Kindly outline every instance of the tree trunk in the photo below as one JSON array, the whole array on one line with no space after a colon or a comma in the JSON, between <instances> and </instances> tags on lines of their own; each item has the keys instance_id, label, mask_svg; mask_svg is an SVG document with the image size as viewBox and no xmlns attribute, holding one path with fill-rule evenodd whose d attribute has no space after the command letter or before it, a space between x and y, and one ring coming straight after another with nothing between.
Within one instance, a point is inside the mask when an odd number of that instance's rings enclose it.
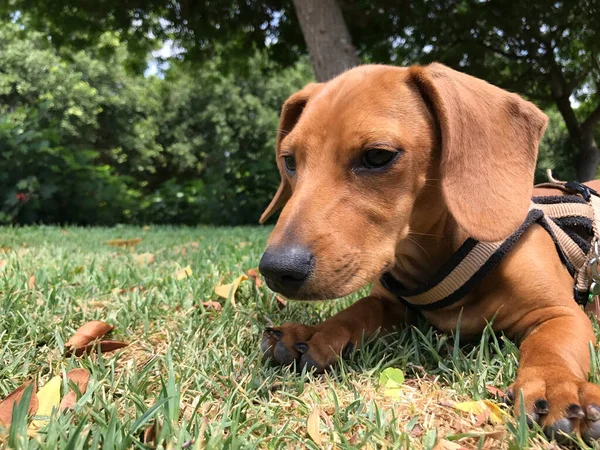
<instances>
[{"instance_id":1,"label":"tree trunk","mask_svg":"<svg viewBox=\"0 0 600 450\"><path fill-rule=\"evenodd\" d=\"M579 145L580 152L577 162L577 176L579 181L587 181L595 179L597 174L600 163L600 151L594 138L593 129L585 130L587 129L582 129Z\"/></svg>"},{"instance_id":2,"label":"tree trunk","mask_svg":"<svg viewBox=\"0 0 600 450\"><path fill-rule=\"evenodd\" d=\"M358 65L359 61L346 24L337 0L293 0L296 12L309 53L315 74L318 81L327 81L346 70Z\"/></svg>"}]
</instances>

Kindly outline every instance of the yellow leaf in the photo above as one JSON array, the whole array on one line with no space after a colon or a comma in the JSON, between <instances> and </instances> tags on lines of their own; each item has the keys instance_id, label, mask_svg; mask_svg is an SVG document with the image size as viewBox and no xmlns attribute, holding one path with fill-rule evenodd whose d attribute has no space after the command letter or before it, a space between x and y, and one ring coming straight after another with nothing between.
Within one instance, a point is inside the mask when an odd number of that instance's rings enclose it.
<instances>
[{"instance_id":1,"label":"yellow leaf","mask_svg":"<svg viewBox=\"0 0 600 450\"><path fill-rule=\"evenodd\" d=\"M52 378L38 391L37 396L39 404L38 409L30 424L29 423L27 434L30 436L35 436L41 428L48 424L53 410L58 409L60 401L60 396L62 380L60 376L56 376Z\"/></svg>"},{"instance_id":2,"label":"yellow leaf","mask_svg":"<svg viewBox=\"0 0 600 450\"><path fill-rule=\"evenodd\" d=\"M175 274L175 278L178 280L182 280L187 278L192 275L193 272L190 266L184 267L186 268L181 269Z\"/></svg>"},{"instance_id":3,"label":"yellow leaf","mask_svg":"<svg viewBox=\"0 0 600 450\"><path fill-rule=\"evenodd\" d=\"M142 239L140 238L134 238L130 239L115 239L107 241L107 245L117 247L123 247L125 248L130 247L134 247L142 241Z\"/></svg>"},{"instance_id":4,"label":"yellow leaf","mask_svg":"<svg viewBox=\"0 0 600 450\"><path fill-rule=\"evenodd\" d=\"M153 263L154 261L154 255L151 253L144 253L140 254L137 254L133 255L133 258L136 263L141 266L145 265L149 265Z\"/></svg>"},{"instance_id":5,"label":"yellow leaf","mask_svg":"<svg viewBox=\"0 0 600 450\"><path fill-rule=\"evenodd\" d=\"M403 384L405 379L403 371L399 369L395 368L386 368L380 375L380 384L383 388L383 394L388 397L397 398L401 397L404 390Z\"/></svg>"},{"instance_id":6,"label":"yellow leaf","mask_svg":"<svg viewBox=\"0 0 600 450\"><path fill-rule=\"evenodd\" d=\"M307 420L307 432L310 438L320 447L322 443L320 431L320 412L318 407L314 407L309 416Z\"/></svg>"},{"instance_id":7,"label":"yellow leaf","mask_svg":"<svg viewBox=\"0 0 600 450\"><path fill-rule=\"evenodd\" d=\"M232 283L224 285L217 286L215 289L215 293L219 296L226 299L231 299L232 306L235 306L235 294L238 288L240 283L248 279L247 275L243 274L235 279Z\"/></svg>"},{"instance_id":8,"label":"yellow leaf","mask_svg":"<svg viewBox=\"0 0 600 450\"><path fill-rule=\"evenodd\" d=\"M494 424L500 424L504 422L504 417L506 414L497 404L489 400L479 400L481 401L463 402L454 404L453 407L458 410L477 416L488 411L490 421Z\"/></svg>"}]
</instances>

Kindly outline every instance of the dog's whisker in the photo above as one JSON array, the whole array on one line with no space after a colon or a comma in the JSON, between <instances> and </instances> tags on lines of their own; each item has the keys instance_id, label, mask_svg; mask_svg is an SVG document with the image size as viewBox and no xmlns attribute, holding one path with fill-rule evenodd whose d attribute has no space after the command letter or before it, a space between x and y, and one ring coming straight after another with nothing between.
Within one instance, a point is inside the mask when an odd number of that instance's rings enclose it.
<instances>
[{"instance_id":1,"label":"dog's whisker","mask_svg":"<svg viewBox=\"0 0 600 450\"><path fill-rule=\"evenodd\" d=\"M423 250L423 251L427 256L430 260L432 259L430 255L426 249L414 239L409 236L407 236L407 240L408 239L416 245Z\"/></svg>"}]
</instances>

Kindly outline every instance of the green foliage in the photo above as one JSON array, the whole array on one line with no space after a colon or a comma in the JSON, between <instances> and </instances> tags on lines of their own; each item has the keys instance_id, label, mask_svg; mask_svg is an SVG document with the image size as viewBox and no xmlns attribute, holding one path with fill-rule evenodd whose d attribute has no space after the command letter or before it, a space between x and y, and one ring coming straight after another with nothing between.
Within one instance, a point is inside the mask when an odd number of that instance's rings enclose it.
<instances>
[{"instance_id":1,"label":"green foliage","mask_svg":"<svg viewBox=\"0 0 600 450\"><path fill-rule=\"evenodd\" d=\"M558 112L554 109L550 109L545 111L549 119L548 127L540 143L535 178L536 183L539 183L548 181L546 170L551 169L554 177L560 180L576 180L575 156L577 152L576 146L572 143L565 125Z\"/></svg>"},{"instance_id":2,"label":"green foliage","mask_svg":"<svg viewBox=\"0 0 600 450\"><path fill-rule=\"evenodd\" d=\"M9 23L0 28L0 134L0 165L11 169L0 173L0 223L31 223L35 222L101 224L124 222L243 224L255 222L278 184L273 152L280 105L291 92L300 88L311 79L309 66L304 61L285 71L277 71L264 55L257 54L251 58L245 71L236 75L222 73L222 62L216 59L199 67L190 67L183 63L172 65L164 80L133 74L126 69L128 56L115 33L105 33L96 46L85 51L56 51L40 33L25 32L18 24Z\"/></svg>"}]
</instances>

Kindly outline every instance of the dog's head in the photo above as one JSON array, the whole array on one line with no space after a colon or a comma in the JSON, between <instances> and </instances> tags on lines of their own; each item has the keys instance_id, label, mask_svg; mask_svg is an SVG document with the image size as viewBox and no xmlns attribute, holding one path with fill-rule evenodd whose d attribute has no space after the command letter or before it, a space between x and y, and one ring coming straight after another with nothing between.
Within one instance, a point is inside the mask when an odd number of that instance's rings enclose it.
<instances>
[{"instance_id":1,"label":"dog's head","mask_svg":"<svg viewBox=\"0 0 600 450\"><path fill-rule=\"evenodd\" d=\"M322 299L339 297L355 291L375 279L393 263L398 244L408 236L415 211L426 202L424 192L432 185L452 217L464 231L476 239L494 241L507 237L525 218L531 195L538 143L548 120L534 105L513 94L439 64L423 67L360 66L326 83L310 84L287 100L283 107L277 140L276 155L281 181L278 191L261 218L262 223L279 208L284 207L260 264L260 269L272 289L297 299Z\"/></svg>"}]
</instances>

